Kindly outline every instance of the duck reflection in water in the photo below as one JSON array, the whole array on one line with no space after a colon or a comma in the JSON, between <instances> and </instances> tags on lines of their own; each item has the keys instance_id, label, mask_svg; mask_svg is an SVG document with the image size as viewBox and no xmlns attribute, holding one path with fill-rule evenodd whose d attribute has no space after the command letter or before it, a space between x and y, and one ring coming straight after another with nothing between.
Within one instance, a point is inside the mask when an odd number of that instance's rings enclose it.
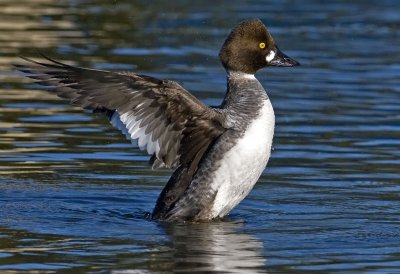
<instances>
[{"instance_id":1,"label":"duck reflection in water","mask_svg":"<svg viewBox=\"0 0 400 274\"><path fill-rule=\"evenodd\" d=\"M266 260L263 254L263 247L262 243L252 236L243 232L243 223L220 221L222 222L204 223L195 224L191 223L159 223L169 237L172 243L173 261L169 267L175 271L186 273L190 273L192 271L226 273L266 273Z\"/></svg>"}]
</instances>

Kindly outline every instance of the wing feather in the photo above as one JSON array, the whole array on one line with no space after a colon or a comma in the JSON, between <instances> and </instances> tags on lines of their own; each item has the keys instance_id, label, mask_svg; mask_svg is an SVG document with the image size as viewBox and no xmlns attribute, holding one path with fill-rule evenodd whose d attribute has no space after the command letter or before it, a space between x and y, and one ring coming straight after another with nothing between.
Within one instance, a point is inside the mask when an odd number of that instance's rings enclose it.
<instances>
[{"instance_id":1,"label":"wing feather","mask_svg":"<svg viewBox=\"0 0 400 274\"><path fill-rule=\"evenodd\" d=\"M227 129L222 125L223 118L219 112L205 105L176 82L128 72L114 72L82 68L65 64L42 55L46 62L38 62L22 56L22 58L29 63L15 65L19 70L27 74L39 84L52 86L59 97L69 100L71 104L96 112L103 112L109 117L111 124L121 131L131 141L137 140L140 148L155 156L153 168L162 167L175 167L181 164L191 164L194 160L198 162L207 147Z\"/></svg>"}]
</instances>

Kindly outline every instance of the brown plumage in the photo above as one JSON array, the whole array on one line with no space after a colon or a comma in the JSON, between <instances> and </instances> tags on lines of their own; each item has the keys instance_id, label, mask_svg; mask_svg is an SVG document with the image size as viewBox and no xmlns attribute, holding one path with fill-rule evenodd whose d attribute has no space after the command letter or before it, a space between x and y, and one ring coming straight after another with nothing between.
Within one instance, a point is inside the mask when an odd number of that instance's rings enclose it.
<instances>
[{"instance_id":1,"label":"brown plumage","mask_svg":"<svg viewBox=\"0 0 400 274\"><path fill-rule=\"evenodd\" d=\"M124 114L136 119L137 127L146 128L144 133L151 136L149 142L158 142L160 149L158 153L154 153L154 159L153 168L164 167L175 167L181 164L196 164L206 148L220 135L226 130L222 125L222 116L218 111L205 105L176 82L167 80L161 80L148 76L125 72L113 72L75 67L54 60L46 56L42 55L48 62L38 62L25 57L21 57L31 64L19 65L14 65L21 71L29 74L28 77L35 79L38 84L53 86L58 96L65 99L69 99L71 104L96 112L105 112L111 120L112 113L117 112L120 117ZM129 127L129 123L124 125Z\"/></svg>"}]
</instances>

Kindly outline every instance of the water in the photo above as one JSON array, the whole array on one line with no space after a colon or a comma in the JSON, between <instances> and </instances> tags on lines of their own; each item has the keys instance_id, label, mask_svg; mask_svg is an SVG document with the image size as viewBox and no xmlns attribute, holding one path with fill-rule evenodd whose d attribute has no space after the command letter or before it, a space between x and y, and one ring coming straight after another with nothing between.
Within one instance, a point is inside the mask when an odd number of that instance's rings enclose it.
<instances>
[{"instance_id":1,"label":"water","mask_svg":"<svg viewBox=\"0 0 400 274\"><path fill-rule=\"evenodd\" d=\"M81 1L26 0L0 2L0 272L38 271L42 273L145 273L176 272L311 273L384 273L400 271L400 186L400 97L399 78L400 2L394 1L232 1L228 4L216 1L155 1ZM217 58L218 50L230 29L239 21L249 17L260 17L266 23L283 51L303 64L294 69L272 68L259 72L258 77L268 91L276 112L277 122L272 157L267 169L252 192L225 221L207 224L165 224L149 220L145 216L152 208L158 195L170 174L169 170L151 171L146 155L133 147L101 116L87 114L48 93L13 70L11 64L18 61L17 54L37 58L36 48L58 59L79 65L112 70L132 70L157 77L176 80L207 104L218 105L225 90L225 76Z\"/></svg>"}]
</instances>

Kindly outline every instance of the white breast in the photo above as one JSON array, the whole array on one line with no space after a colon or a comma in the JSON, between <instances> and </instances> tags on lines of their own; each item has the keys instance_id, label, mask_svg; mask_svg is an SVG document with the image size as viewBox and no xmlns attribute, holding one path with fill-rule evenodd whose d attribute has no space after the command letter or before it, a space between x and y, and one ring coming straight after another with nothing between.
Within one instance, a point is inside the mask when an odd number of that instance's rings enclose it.
<instances>
[{"instance_id":1,"label":"white breast","mask_svg":"<svg viewBox=\"0 0 400 274\"><path fill-rule=\"evenodd\" d=\"M243 137L239 140L235 146L230 149L224 157L219 168L215 173L212 187L217 190L217 194L215 198L212 210L212 218L218 217L222 217L229 213L242 199L247 196L259 178L267 163L270 155L274 130L275 119L273 109L269 99L265 101L259 115L248 127Z\"/></svg>"}]
</instances>

